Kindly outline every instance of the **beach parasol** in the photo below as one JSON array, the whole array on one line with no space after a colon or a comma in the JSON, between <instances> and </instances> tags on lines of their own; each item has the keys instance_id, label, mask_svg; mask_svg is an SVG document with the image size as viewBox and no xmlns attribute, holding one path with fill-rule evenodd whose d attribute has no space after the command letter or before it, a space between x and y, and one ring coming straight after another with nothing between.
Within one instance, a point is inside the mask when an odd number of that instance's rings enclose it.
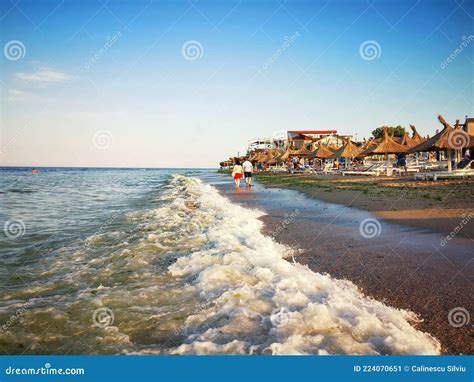
<instances>
[{"instance_id":1,"label":"beach parasol","mask_svg":"<svg viewBox=\"0 0 474 382\"><path fill-rule=\"evenodd\" d=\"M320 144L316 149L308 154L308 159L318 158L321 159L328 159L333 153L326 145Z\"/></svg>"},{"instance_id":2,"label":"beach parasol","mask_svg":"<svg viewBox=\"0 0 474 382\"><path fill-rule=\"evenodd\" d=\"M452 172L451 156L452 158L452 150L459 150L469 146L470 142L470 136L460 127L454 128L447 123L440 114L437 118L444 127L442 131L430 138L409 150L410 153L415 152L440 151L447 150L448 164L448 172Z\"/></svg>"},{"instance_id":3,"label":"beach parasol","mask_svg":"<svg viewBox=\"0 0 474 382\"><path fill-rule=\"evenodd\" d=\"M277 150L277 151L273 153L272 158L267 161L267 164L271 165L275 165L282 162L283 160L281 159L283 154L283 152L281 152Z\"/></svg>"},{"instance_id":4,"label":"beach parasol","mask_svg":"<svg viewBox=\"0 0 474 382\"><path fill-rule=\"evenodd\" d=\"M360 152L359 148L353 144L349 138L346 138L344 144L330 156L330 159L336 159L341 157L346 158L353 158L358 156Z\"/></svg>"},{"instance_id":5,"label":"beach parasol","mask_svg":"<svg viewBox=\"0 0 474 382\"><path fill-rule=\"evenodd\" d=\"M379 142L374 139L372 139L366 140L364 138L364 141L361 147L360 146L358 157L363 157L365 152L368 152L368 149L378 143Z\"/></svg>"},{"instance_id":6,"label":"beach parasol","mask_svg":"<svg viewBox=\"0 0 474 382\"><path fill-rule=\"evenodd\" d=\"M384 131L384 135L381 141L368 147L365 151L358 154L359 156L363 156L380 154L384 154L386 155L391 154L404 153L407 151L407 147L401 145L393 140L390 136L388 132L388 128L386 126L383 131Z\"/></svg>"},{"instance_id":7,"label":"beach parasol","mask_svg":"<svg viewBox=\"0 0 474 382\"><path fill-rule=\"evenodd\" d=\"M278 162L278 158L276 157L274 157L270 159L266 162L268 165L276 165Z\"/></svg>"},{"instance_id":8,"label":"beach parasol","mask_svg":"<svg viewBox=\"0 0 474 382\"><path fill-rule=\"evenodd\" d=\"M290 147L287 147L286 151L284 152L280 158L283 162L284 161L288 159L293 155L296 155L296 151L290 149Z\"/></svg>"},{"instance_id":9,"label":"beach parasol","mask_svg":"<svg viewBox=\"0 0 474 382\"><path fill-rule=\"evenodd\" d=\"M257 163L258 162L263 164L264 163L272 157L269 157L269 152L267 151L263 152L261 152L257 159Z\"/></svg>"},{"instance_id":10,"label":"beach parasol","mask_svg":"<svg viewBox=\"0 0 474 382\"><path fill-rule=\"evenodd\" d=\"M311 152L311 151L307 149L305 145L301 145L303 146L292 154L298 156L308 156Z\"/></svg>"},{"instance_id":11,"label":"beach parasol","mask_svg":"<svg viewBox=\"0 0 474 382\"><path fill-rule=\"evenodd\" d=\"M425 140L417 131L415 126L410 124L410 127L412 131L413 132L411 138L408 134L406 130L405 129L404 135L400 141L399 143L405 146L409 149L410 149L425 141ZM419 160L418 153L415 154L416 165L420 164L419 163Z\"/></svg>"},{"instance_id":12,"label":"beach parasol","mask_svg":"<svg viewBox=\"0 0 474 382\"><path fill-rule=\"evenodd\" d=\"M287 149L280 158L281 160L285 161L285 160L289 159L289 158L291 154L291 151L288 147Z\"/></svg>"},{"instance_id":13,"label":"beach parasol","mask_svg":"<svg viewBox=\"0 0 474 382\"><path fill-rule=\"evenodd\" d=\"M411 124L410 123L410 127L413 133L411 138L413 142L417 145L425 141L426 139L421 136L418 132L415 126Z\"/></svg>"},{"instance_id":14,"label":"beach parasol","mask_svg":"<svg viewBox=\"0 0 474 382\"><path fill-rule=\"evenodd\" d=\"M261 163L265 163L269 164L269 162L278 157L278 150L273 149L269 149L265 154L260 157L259 162Z\"/></svg>"},{"instance_id":15,"label":"beach parasol","mask_svg":"<svg viewBox=\"0 0 474 382\"><path fill-rule=\"evenodd\" d=\"M417 145L417 144L409 135L407 131L405 131L403 136L398 140L398 143L407 148L411 148Z\"/></svg>"},{"instance_id":16,"label":"beach parasol","mask_svg":"<svg viewBox=\"0 0 474 382\"><path fill-rule=\"evenodd\" d=\"M260 157L261 151L254 151L254 153L250 156L249 161L254 162L258 161L259 157Z\"/></svg>"},{"instance_id":17,"label":"beach parasol","mask_svg":"<svg viewBox=\"0 0 474 382\"><path fill-rule=\"evenodd\" d=\"M395 142L390 136L388 132L388 128L384 126L383 132L384 134L382 140L376 144L371 146L363 152L358 155L360 156L375 155L380 154L384 154L387 164L387 176L389 173L389 168L388 155L391 154L406 153L408 149L407 147Z\"/></svg>"}]
</instances>

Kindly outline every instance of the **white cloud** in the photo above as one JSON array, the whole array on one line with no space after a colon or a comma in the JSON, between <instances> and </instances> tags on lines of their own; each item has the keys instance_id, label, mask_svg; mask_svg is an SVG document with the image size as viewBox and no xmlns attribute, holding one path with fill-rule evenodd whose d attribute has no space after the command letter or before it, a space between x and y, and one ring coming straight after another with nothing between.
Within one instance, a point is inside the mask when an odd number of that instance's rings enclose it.
<instances>
[{"instance_id":1,"label":"white cloud","mask_svg":"<svg viewBox=\"0 0 474 382\"><path fill-rule=\"evenodd\" d=\"M23 81L30 82L34 82L40 84L64 82L71 80L73 77L67 73L47 68L41 68L37 70L32 72L19 72L14 74L15 78Z\"/></svg>"}]
</instances>

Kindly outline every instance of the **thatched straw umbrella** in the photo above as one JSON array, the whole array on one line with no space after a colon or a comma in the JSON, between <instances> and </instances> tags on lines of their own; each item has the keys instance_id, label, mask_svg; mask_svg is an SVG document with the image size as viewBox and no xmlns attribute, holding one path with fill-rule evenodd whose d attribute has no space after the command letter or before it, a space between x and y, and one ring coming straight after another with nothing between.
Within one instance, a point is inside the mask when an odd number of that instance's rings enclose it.
<instances>
[{"instance_id":1,"label":"thatched straw umbrella","mask_svg":"<svg viewBox=\"0 0 474 382\"><path fill-rule=\"evenodd\" d=\"M409 149L417 145L417 144L409 135L407 131L405 131L403 136L398 140L399 141L397 142L403 146L405 146Z\"/></svg>"},{"instance_id":2,"label":"thatched straw umbrella","mask_svg":"<svg viewBox=\"0 0 474 382\"><path fill-rule=\"evenodd\" d=\"M255 161L257 160L260 153L260 151L254 151L250 156L248 160L251 161Z\"/></svg>"},{"instance_id":3,"label":"thatched straw umbrella","mask_svg":"<svg viewBox=\"0 0 474 382\"><path fill-rule=\"evenodd\" d=\"M410 142L407 145L410 149L414 147L419 144L423 143L426 139L419 134L415 126L411 124L410 125L410 129L411 127L412 133L411 140L407 140ZM419 163L419 157L418 153L415 153L415 157L416 165L420 164Z\"/></svg>"},{"instance_id":4,"label":"thatched straw umbrella","mask_svg":"<svg viewBox=\"0 0 474 382\"><path fill-rule=\"evenodd\" d=\"M287 150L284 152L280 158L280 159L284 161L285 160L289 159L289 158L291 154L291 151L288 147Z\"/></svg>"},{"instance_id":5,"label":"thatched straw umbrella","mask_svg":"<svg viewBox=\"0 0 474 382\"><path fill-rule=\"evenodd\" d=\"M336 159L342 157L348 159L350 159L358 156L361 150L356 146L353 144L349 138L346 138L343 145L338 149L334 152L330 159ZM345 164L346 169L348 165L348 161L346 159Z\"/></svg>"},{"instance_id":6,"label":"thatched straw umbrella","mask_svg":"<svg viewBox=\"0 0 474 382\"><path fill-rule=\"evenodd\" d=\"M418 133L413 125L410 125L413 131L413 137L410 137L410 136L406 130L404 128L404 135L397 140L397 142L404 146L408 149L410 149L417 145L423 141L423 139ZM415 154L416 165L418 165L419 161L418 157L418 153Z\"/></svg>"},{"instance_id":7,"label":"thatched straw umbrella","mask_svg":"<svg viewBox=\"0 0 474 382\"><path fill-rule=\"evenodd\" d=\"M272 155L272 158L267 161L267 164L270 165L276 165L284 161L280 158L282 158L283 152L276 150L275 150Z\"/></svg>"},{"instance_id":8,"label":"thatched straw umbrella","mask_svg":"<svg viewBox=\"0 0 474 382\"><path fill-rule=\"evenodd\" d=\"M265 162L268 163L268 161L269 161L275 158L278 154L277 150L269 150L266 155Z\"/></svg>"},{"instance_id":9,"label":"thatched straw umbrella","mask_svg":"<svg viewBox=\"0 0 474 382\"><path fill-rule=\"evenodd\" d=\"M262 163L262 164L267 163L265 162L271 158L270 156L269 158L269 152L267 151L263 152L261 152L261 153L257 159L257 162Z\"/></svg>"},{"instance_id":10,"label":"thatched straw umbrella","mask_svg":"<svg viewBox=\"0 0 474 382\"><path fill-rule=\"evenodd\" d=\"M417 145L425 141L426 139L421 136L418 132L415 126L411 124L410 123L410 127L413 133L411 138L413 142Z\"/></svg>"},{"instance_id":11,"label":"thatched straw umbrella","mask_svg":"<svg viewBox=\"0 0 474 382\"><path fill-rule=\"evenodd\" d=\"M331 159L336 159L341 157L346 158L353 158L358 156L360 152L359 148L353 144L349 138L346 138L344 144L329 157ZM347 166L347 162L346 160L346 164Z\"/></svg>"},{"instance_id":12,"label":"thatched straw umbrella","mask_svg":"<svg viewBox=\"0 0 474 382\"><path fill-rule=\"evenodd\" d=\"M280 158L283 162L284 161L288 159L293 155L296 155L296 151L293 150L289 147L288 146L285 152L284 152Z\"/></svg>"},{"instance_id":13,"label":"thatched straw umbrella","mask_svg":"<svg viewBox=\"0 0 474 382\"><path fill-rule=\"evenodd\" d=\"M365 152L368 152L369 148L376 145L379 142L374 139L364 140L366 139L364 139L363 145L359 148L359 152L358 157L363 157Z\"/></svg>"},{"instance_id":14,"label":"thatched straw umbrella","mask_svg":"<svg viewBox=\"0 0 474 382\"><path fill-rule=\"evenodd\" d=\"M320 144L316 149L308 154L308 159L318 158L321 159L326 159L330 158L333 153L333 151L329 149L327 145Z\"/></svg>"},{"instance_id":15,"label":"thatched straw umbrella","mask_svg":"<svg viewBox=\"0 0 474 382\"><path fill-rule=\"evenodd\" d=\"M268 165L276 165L278 162L278 158L276 157L274 157L270 159L266 162Z\"/></svg>"},{"instance_id":16,"label":"thatched straw umbrella","mask_svg":"<svg viewBox=\"0 0 474 382\"><path fill-rule=\"evenodd\" d=\"M447 123L440 114L437 118L444 127L442 131L418 145L409 150L410 153L415 152L440 151L447 150L448 164L448 172L452 172L452 165L451 161L453 149L461 149L469 145L469 137L466 132L459 127L455 129Z\"/></svg>"},{"instance_id":17,"label":"thatched straw umbrella","mask_svg":"<svg viewBox=\"0 0 474 382\"><path fill-rule=\"evenodd\" d=\"M279 153L278 150L272 149L270 149L263 155L259 158L259 163L266 164L272 164L269 162L273 162L273 160L278 158L279 157Z\"/></svg>"},{"instance_id":18,"label":"thatched straw umbrella","mask_svg":"<svg viewBox=\"0 0 474 382\"><path fill-rule=\"evenodd\" d=\"M388 128L384 126L384 135L382 140L375 145L371 146L363 152L358 155L362 156L373 155L377 155L384 154L387 166L387 176L389 172L388 169L389 162L388 161L388 155L391 154L406 153L408 149L407 147L395 142L390 136L388 132Z\"/></svg>"},{"instance_id":19,"label":"thatched straw umbrella","mask_svg":"<svg viewBox=\"0 0 474 382\"><path fill-rule=\"evenodd\" d=\"M307 149L305 145L303 145L300 149L294 152L293 155L300 156L308 156L311 152L311 151Z\"/></svg>"}]
</instances>

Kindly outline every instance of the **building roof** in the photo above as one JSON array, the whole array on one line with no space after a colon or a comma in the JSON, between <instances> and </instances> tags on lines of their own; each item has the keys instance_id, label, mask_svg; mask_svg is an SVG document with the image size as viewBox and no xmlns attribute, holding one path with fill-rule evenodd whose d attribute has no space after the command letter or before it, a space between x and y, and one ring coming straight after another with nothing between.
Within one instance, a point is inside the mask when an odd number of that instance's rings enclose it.
<instances>
[{"instance_id":1,"label":"building roof","mask_svg":"<svg viewBox=\"0 0 474 382\"><path fill-rule=\"evenodd\" d=\"M335 134L338 132L335 130L297 130L293 131L288 131L288 140L292 141L293 140L313 140L315 139L310 136L315 135L330 135Z\"/></svg>"},{"instance_id":2,"label":"building roof","mask_svg":"<svg viewBox=\"0 0 474 382\"><path fill-rule=\"evenodd\" d=\"M299 134L304 134L302 135L311 134L315 134L313 135L320 134L337 134L337 130L297 130L293 131L288 131L288 133Z\"/></svg>"}]
</instances>

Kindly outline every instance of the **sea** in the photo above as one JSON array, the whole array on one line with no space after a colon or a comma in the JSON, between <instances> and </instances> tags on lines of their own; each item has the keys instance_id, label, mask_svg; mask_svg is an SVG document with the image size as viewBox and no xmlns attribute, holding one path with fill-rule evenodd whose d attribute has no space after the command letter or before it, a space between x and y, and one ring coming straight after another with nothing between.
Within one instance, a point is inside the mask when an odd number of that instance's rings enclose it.
<instances>
[{"instance_id":1,"label":"sea","mask_svg":"<svg viewBox=\"0 0 474 382\"><path fill-rule=\"evenodd\" d=\"M223 195L217 187L231 187L233 179L214 170L176 169L39 168L35 176L30 168L0 168L0 354L234 354L257 355L305 354L438 354L441 346L436 338L415 328L418 319L413 312L393 308L366 296L351 282L315 272L293 260L295 250L262 233L264 211L235 204Z\"/></svg>"}]
</instances>

